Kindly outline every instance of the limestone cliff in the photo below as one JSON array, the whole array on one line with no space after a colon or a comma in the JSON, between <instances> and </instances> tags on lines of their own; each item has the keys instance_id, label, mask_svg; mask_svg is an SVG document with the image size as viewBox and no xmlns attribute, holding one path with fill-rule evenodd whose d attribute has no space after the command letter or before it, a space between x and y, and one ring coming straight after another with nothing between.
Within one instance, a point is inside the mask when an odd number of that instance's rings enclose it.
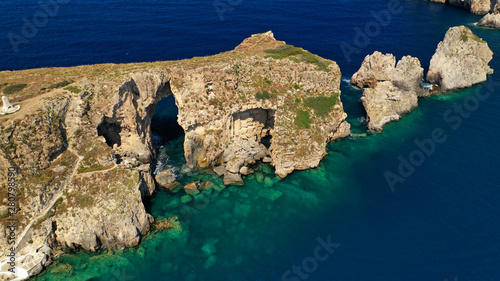
<instances>
[{"instance_id":1,"label":"limestone cliff","mask_svg":"<svg viewBox=\"0 0 500 281\"><path fill-rule=\"evenodd\" d=\"M234 50L209 57L178 61L116 65L112 64L6 72L0 72L1 85L12 85L18 90L8 94L12 102L21 104L21 111L0 118L0 192L3 198L7 197L5 186L8 167L18 167L18 207L12 217L17 221L16 250L19 260L17 266L21 273L32 276L40 272L51 260L54 250L66 247L94 251L104 248L136 246L149 230L153 219L145 210L142 199L154 192L156 184L150 166L156 155L152 145L150 126L155 104L172 93L179 109L178 121L186 133L184 147L187 164L193 168L217 167L224 171L225 183L240 183L247 166L265 157L275 166L277 174L283 177L295 170L316 167L326 153L326 143L351 134L340 99L340 70L336 63L276 40L270 31L247 39ZM0 232L0 254L7 250L6 231ZM12 216L3 204L0 209L2 223ZM267 148L262 142L263 137L272 137L271 145Z\"/></svg>"},{"instance_id":2,"label":"limestone cliff","mask_svg":"<svg viewBox=\"0 0 500 281\"><path fill-rule=\"evenodd\" d=\"M367 114L368 124L368 129L372 131L381 131L384 125L390 122L399 120L402 115L409 112L414 108L418 106L418 96L426 96L429 92L421 88L423 75L423 70L418 59L410 56L405 56L396 64L396 58L391 54L383 54L378 51L373 54L365 57L360 69L352 76L351 83L363 89L363 96L361 99Z\"/></svg>"},{"instance_id":3,"label":"limestone cliff","mask_svg":"<svg viewBox=\"0 0 500 281\"><path fill-rule=\"evenodd\" d=\"M439 43L437 49L430 62L430 66L427 75L427 80L440 86L442 91L447 91L469 87L474 84L486 81L488 75L492 74L493 70L488 65L494 55L487 43L478 37L468 28L464 26L457 26L449 29L443 41Z\"/></svg>"}]
</instances>

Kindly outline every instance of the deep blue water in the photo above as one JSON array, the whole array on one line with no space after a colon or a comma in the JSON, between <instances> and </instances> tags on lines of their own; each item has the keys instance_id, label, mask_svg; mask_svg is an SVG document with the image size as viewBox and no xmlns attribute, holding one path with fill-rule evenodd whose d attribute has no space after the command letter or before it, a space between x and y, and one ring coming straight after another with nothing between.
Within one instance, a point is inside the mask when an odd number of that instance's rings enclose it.
<instances>
[{"instance_id":1,"label":"deep blue water","mask_svg":"<svg viewBox=\"0 0 500 281\"><path fill-rule=\"evenodd\" d=\"M73 271L64 275L53 270L41 276L39 280L112 280L111 270L125 270L137 280L282 280L283 273L308 260L319 244L317 240L330 238L337 244L334 251L307 276L307 280L416 280L500 280L500 226L499 219L500 191L498 176L500 168L500 86L494 85L492 89L479 86L447 95L421 99L419 108L396 123L389 124L382 134L361 138L351 138L329 145L329 154L318 169L294 173L282 181L276 181L266 166L261 173L274 184L272 189L284 192L283 197L273 202L261 194L263 183L255 178L247 180L244 187L223 190L220 196L185 224L185 234L180 238L163 233L150 235L139 248L97 257L83 253L63 257L57 266L70 264ZM359 67L364 57L376 50L395 54L399 58L406 54L418 57L426 69L437 45L451 25L466 25L488 42L495 54L491 66L498 72L490 77L488 84L500 80L500 31L481 29L471 25L480 18L461 10L420 0L400 1L402 12L392 15L389 24L348 59L340 48L342 41L353 45L356 28L364 29L371 20L370 11L386 10L389 1L302 1L290 0L248 1L220 1L226 4L240 2L220 17L211 1L125 1L121 0L85 1L74 0L60 5L57 14L14 52L8 38L9 32L22 33L23 17L30 19L40 8L35 0L16 1L5 0L0 3L0 70L8 70L52 66L170 60L214 54L231 49L251 34L273 30L276 38L336 61L340 65L344 78L349 78ZM400 156L406 159L418 148L414 141L430 138L437 127L447 136L413 173L391 191L384 176L385 171L397 172ZM364 131L359 119L364 113L359 101L361 93L342 83L344 105L356 132ZM442 116L455 105L461 105L472 100L476 90L483 95L491 93L459 124L445 120ZM152 200L151 212L158 218L176 213L167 207L178 199L161 193ZM171 165L182 165L182 138L163 146ZM168 116L172 106L158 107L158 115ZM218 257L214 265L207 267L207 255ZM204 175L186 175L185 181ZM216 244L217 254L206 250Z\"/></svg>"}]
</instances>

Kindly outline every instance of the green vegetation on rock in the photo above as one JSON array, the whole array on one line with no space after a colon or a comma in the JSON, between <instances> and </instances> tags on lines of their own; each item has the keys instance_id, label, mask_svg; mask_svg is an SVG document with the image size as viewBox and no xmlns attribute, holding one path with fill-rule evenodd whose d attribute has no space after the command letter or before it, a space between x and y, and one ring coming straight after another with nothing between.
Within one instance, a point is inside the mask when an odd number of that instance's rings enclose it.
<instances>
[{"instance_id":1,"label":"green vegetation on rock","mask_svg":"<svg viewBox=\"0 0 500 281\"><path fill-rule=\"evenodd\" d=\"M27 84L16 84L14 85L8 86L4 88L3 93L7 95L16 93L22 90L26 87L27 87Z\"/></svg>"},{"instance_id":2,"label":"green vegetation on rock","mask_svg":"<svg viewBox=\"0 0 500 281\"><path fill-rule=\"evenodd\" d=\"M259 92L255 94L256 99L259 100L266 100L271 98L271 96L269 92L267 91L261 91L263 92Z\"/></svg>"},{"instance_id":3,"label":"green vegetation on rock","mask_svg":"<svg viewBox=\"0 0 500 281\"><path fill-rule=\"evenodd\" d=\"M68 81L66 80L61 82L53 84L47 88L50 89L55 89L64 87L69 85L73 83L73 81L71 80Z\"/></svg>"},{"instance_id":4,"label":"green vegetation on rock","mask_svg":"<svg viewBox=\"0 0 500 281\"><path fill-rule=\"evenodd\" d=\"M318 70L329 72L330 71L329 66L330 62L323 60L319 57L308 52L300 48L289 45L285 45L272 49L265 50L265 52L271 54L271 57L275 59L280 59L289 58L296 62L305 62L318 65Z\"/></svg>"},{"instance_id":5,"label":"green vegetation on rock","mask_svg":"<svg viewBox=\"0 0 500 281\"><path fill-rule=\"evenodd\" d=\"M311 120L310 119L310 115L309 111L299 110L297 113L294 123L300 128L308 128L312 127L310 125Z\"/></svg>"},{"instance_id":6,"label":"green vegetation on rock","mask_svg":"<svg viewBox=\"0 0 500 281\"><path fill-rule=\"evenodd\" d=\"M63 88L66 90L76 94L80 93L82 90L78 88L73 86L68 86L70 87Z\"/></svg>"},{"instance_id":7,"label":"green vegetation on rock","mask_svg":"<svg viewBox=\"0 0 500 281\"><path fill-rule=\"evenodd\" d=\"M334 105L338 103L339 99L339 94L337 93L329 97L308 97L304 99L304 102L306 106L314 110L314 112L317 116L322 117L326 116L332 109Z\"/></svg>"}]
</instances>

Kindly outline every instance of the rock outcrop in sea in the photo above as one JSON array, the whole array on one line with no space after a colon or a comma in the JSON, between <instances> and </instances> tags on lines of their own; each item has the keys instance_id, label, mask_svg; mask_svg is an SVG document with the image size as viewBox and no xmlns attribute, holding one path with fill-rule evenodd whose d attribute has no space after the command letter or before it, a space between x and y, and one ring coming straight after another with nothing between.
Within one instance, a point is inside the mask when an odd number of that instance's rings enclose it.
<instances>
[{"instance_id":1,"label":"rock outcrop in sea","mask_svg":"<svg viewBox=\"0 0 500 281\"><path fill-rule=\"evenodd\" d=\"M409 112L414 108L418 106L418 96L426 96L428 91L421 88L423 75L423 69L418 59L410 56L405 56L396 64L396 58L391 54L384 54L377 52L365 57L360 69L352 76L351 83L363 89L363 96L361 99L367 114L368 124L368 129L372 131L381 131L384 125L392 121L396 121L400 119L402 115Z\"/></svg>"},{"instance_id":2,"label":"rock outcrop in sea","mask_svg":"<svg viewBox=\"0 0 500 281\"><path fill-rule=\"evenodd\" d=\"M491 11L497 2L497 0L430 0L431 2L444 3L450 4L450 5L465 9L471 12L472 13L480 15L484 15Z\"/></svg>"},{"instance_id":3,"label":"rock outcrop in sea","mask_svg":"<svg viewBox=\"0 0 500 281\"><path fill-rule=\"evenodd\" d=\"M181 189L172 171L166 170L155 178L151 166L155 156L150 127L156 104L168 95L174 95L179 111L178 122L185 131L184 149L187 165L192 168L213 168L224 177L225 184L242 183L242 175L251 173L248 166L262 159L276 168L276 174L283 177L295 170L315 168L326 154L326 143L350 135L350 129L340 98L340 69L336 63L274 39L271 31L247 39L234 50L213 56L179 61L147 63L90 65L70 68L37 69L11 72L0 72L0 80L19 90L8 98L22 105L22 110L11 115L0 117L0 182L6 182L8 166L19 170L19 208L12 214L2 205L0 209L1 221L11 217L17 222L16 251L19 258L17 268L28 275L34 276L49 264L56 249L67 248L95 251L102 248L134 247L150 229L154 218L146 212L142 199L154 193L157 183L173 193ZM0 232L0 250L7 250L6 232ZM206 183L187 189L192 192L209 187ZM262 143L263 137L273 138L269 147ZM1 198L7 198L6 188L0 188Z\"/></svg>"},{"instance_id":4,"label":"rock outcrop in sea","mask_svg":"<svg viewBox=\"0 0 500 281\"><path fill-rule=\"evenodd\" d=\"M477 25L480 26L489 28L500 29L500 2L498 3L497 3L492 11L484 16L478 23Z\"/></svg>"},{"instance_id":5,"label":"rock outcrop in sea","mask_svg":"<svg viewBox=\"0 0 500 281\"><path fill-rule=\"evenodd\" d=\"M477 36L468 28L464 26L451 27L447 32L443 41L439 43L437 49L430 62L430 66L427 75L427 80L440 86L441 91L448 91L472 86L472 85L486 81L488 75L492 74L493 71L488 64L492 60L493 54L487 43Z\"/></svg>"}]
</instances>

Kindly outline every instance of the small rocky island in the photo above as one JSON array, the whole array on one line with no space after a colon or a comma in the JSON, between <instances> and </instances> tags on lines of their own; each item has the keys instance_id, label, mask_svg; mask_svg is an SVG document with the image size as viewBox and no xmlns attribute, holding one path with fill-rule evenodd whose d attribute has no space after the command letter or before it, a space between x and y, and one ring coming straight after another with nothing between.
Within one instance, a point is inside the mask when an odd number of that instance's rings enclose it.
<instances>
[{"instance_id":1,"label":"small rocky island","mask_svg":"<svg viewBox=\"0 0 500 281\"><path fill-rule=\"evenodd\" d=\"M439 3L448 4L470 11L472 13L479 15L485 15L476 25L489 28L500 29L500 2L497 0L430 0L431 2L435 2Z\"/></svg>"},{"instance_id":2,"label":"small rocky island","mask_svg":"<svg viewBox=\"0 0 500 281\"><path fill-rule=\"evenodd\" d=\"M382 55L379 51L365 58L360 69L353 76L351 80L352 84L363 89L362 103L367 113L368 121L368 129L372 131L381 131L384 125L392 121L396 121L400 119L402 115L409 112L414 108L418 106L418 96L425 96L427 91L421 88L423 75L423 69L418 59L410 56L405 56L396 64L396 58L391 54Z\"/></svg>"},{"instance_id":3,"label":"small rocky island","mask_svg":"<svg viewBox=\"0 0 500 281\"><path fill-rule=\"evenodd\" d=\"M468 28L464 26L456 26L448 30L443 41L439 43L436 52L432 57L427 75L427 81L434 84L432 91L422 88L422 83L424 75L424 70L421 66L419 59L408 56L403 57L396 65L396 58L391 54L374 53L365 57L360 69L351 77L351 84L363 89L363 95L361 99L367 115L368 125L368 130L377 132L381 131L384 125L390 122L399 120L403 114L407 113L418 106L418 97L424 97L434 93L441 93L468 87L486 81L488 75L492 75L493 71L488 65L494 55L487 43L478 37Z\"/></svg>"},{"instance_id":4,"label":"small rocky island","mask_svg":"<svg viewBox=\"0 0 500 281\"><path fill-rule=\"evenodd\" d=\"M0 182L7 183L7 171L11 166L18 170L18 206L13 214L3 205L0 209L2 222L12 218L16 221L15 251L19 259L16 266L20 276L33 276L42 271L50 262L59 249L67 248L94 251L98 249L136 246L144 235L149 232L154 219L145 210L143 198L152 195L156 187L151 165L155 158L150 127L156 104L169 95L174 95L179 110L178 121L185 132L184 148L187 165L192 168L213 168L224 177L224 184L243 183L241 175L249 173L250 165L262 160L275 166L277 176L284 177L293 171L316 167L325 155L327 143L351 134L340 98L341 71L336 63L275 39L272 32L254 35L242 42L235 50L208 57L200 57L187 60L149 63L113 64L0 72L1 87L5 95L23 107L21 111L0 117ZM6 232L0 232L0 248L2 252L9 250ZM263 137L272 137L271 145L267 148L262 142ZM167 182L173 180L167 174L159 178ZM3 186L0 197L7 198L7 191Z\"/></svg>"},{"instance_id":5,"label":"small rocky island","mask_svg":"<svg viewBox=\"0 0 500 281\"><path fill-rule=\"evenodd\" d=\"M429 70L427 74L427 81L438 84L440 88L443 92L469 87L475 84L486 81L488 75L493 74L493 70L488 65L493 57L493 53L486 42L477 36L468 28L464 26L457 26L449 29L443 41L439 43L438 47L430 62Z\"/></svg>"}]
</instances>

